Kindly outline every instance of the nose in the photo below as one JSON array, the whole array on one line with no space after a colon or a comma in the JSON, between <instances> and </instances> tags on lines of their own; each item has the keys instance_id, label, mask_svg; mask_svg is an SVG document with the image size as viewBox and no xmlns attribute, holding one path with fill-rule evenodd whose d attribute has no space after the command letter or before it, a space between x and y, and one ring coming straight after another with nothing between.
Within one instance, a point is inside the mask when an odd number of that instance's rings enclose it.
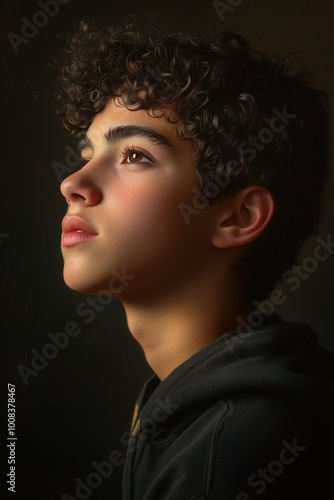
<instances>
[{"instance_id":1,"label":"nose","mask_svg":"<svg viewBox=\"0 0 334 500\"><path fill-rule=\"evenodd\" d=\"M102 198L102 192L91 172L88 172L87 166L90 164L86 164L83 168L67 177L61 184L60 189L62 194L65 198L68 205L79 204L86 206L93 206L99 203Z\"/></svg>"}]
</instances>

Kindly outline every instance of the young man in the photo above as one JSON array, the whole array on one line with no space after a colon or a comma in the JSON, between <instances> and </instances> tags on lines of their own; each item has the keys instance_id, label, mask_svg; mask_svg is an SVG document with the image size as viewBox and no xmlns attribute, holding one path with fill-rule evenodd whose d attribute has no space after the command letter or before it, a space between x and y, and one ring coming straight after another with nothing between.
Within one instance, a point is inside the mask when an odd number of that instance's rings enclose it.
<instances>
[{"instance_id":1,"label":"young man","mask_svg":"<svg viewBox=\"0 0 334 500\"><path fill-rule=\"evenodd\" d=\"M117 296L125 306L129 329L144 351L148 362L156 374L144 387L135 409L124 472L124 499L147 500L218 500L265 498L270 499L333 498L333 409L334 365L332 356L319 347L315 334L307 325L282 322L274 313L274 305L282 302L283 293L274 288L277 281L288 283L300 245L318 224L323 187L328 174L326 94L311 87L307 74L289 70L283 61L252 51L244 40L236 34L224 34L221 40L184 35L150 36L116 30L91 29L83 22L78 33L71 38L60 76L59 109L66 129L79 138L83 161L81 168L62 182L61 190L69 207L63 222L62 246L65 281L70 288L84 293ZM318 252L323 257L330 242L321 239Z\"/></svg>"}]
</instances>

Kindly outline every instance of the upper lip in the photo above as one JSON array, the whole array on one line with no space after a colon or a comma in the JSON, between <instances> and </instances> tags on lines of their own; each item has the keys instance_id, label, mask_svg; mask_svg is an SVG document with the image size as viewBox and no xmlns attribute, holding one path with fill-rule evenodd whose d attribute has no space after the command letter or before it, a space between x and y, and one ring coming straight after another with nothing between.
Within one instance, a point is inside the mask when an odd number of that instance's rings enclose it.
<instances>
[{"instance_id":1,"label":"upper lip","mask_svg":"<svg viewBox=\"0 0 334 500\"><path fill-rule=\"evenodd\" d=\"M74 215L67 215L63 218L62 223L62 229L63 233L78 232L84 232L90 234L97 234L96 232L85 220L78 216Z\"/></svg>"}]
</instances>

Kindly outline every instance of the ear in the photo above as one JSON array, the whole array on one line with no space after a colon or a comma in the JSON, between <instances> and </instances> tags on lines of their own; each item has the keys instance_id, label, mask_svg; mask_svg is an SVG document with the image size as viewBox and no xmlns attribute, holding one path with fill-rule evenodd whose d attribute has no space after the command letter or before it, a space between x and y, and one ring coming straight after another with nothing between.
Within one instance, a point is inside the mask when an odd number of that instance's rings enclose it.
<instances>
[{"instance_id":1,"label":"ear","mask_svg":"<svg viewBox=\"0 0 334 500\"><path fill-rule=\"evenodd\" d=\"M258 186L253 186L241 191L231 198L224 198L223 201L224 210L220 211L219 220L212 235L212 244L218 248L225 248L241 246L249 243L255 239L262 233L269 223L272 217L274 210L274 203L272 195L270 192Z\"/></svg>"}]
</instances>

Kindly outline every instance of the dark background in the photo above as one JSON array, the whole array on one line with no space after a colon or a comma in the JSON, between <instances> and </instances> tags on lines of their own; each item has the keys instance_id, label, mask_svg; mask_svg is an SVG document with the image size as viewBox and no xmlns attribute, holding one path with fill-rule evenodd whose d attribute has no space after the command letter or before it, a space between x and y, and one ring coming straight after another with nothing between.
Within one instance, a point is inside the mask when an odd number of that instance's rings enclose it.
<instances>
[{"instance_id":1,"label":"dark background","mask_svg":"<svg viewBox=\"0 0 334 500\"><path fill-rule=\"evenodd\" d=\"M76 314L76 307L87 298L66 288L62 279L62 260L59 248L60 224L66 208L59 191L59 181L52 167L54 161L65 164L66 147L75 143L65 135L58 122L53 101L55 74L48 64L52 56L60 52L66 34L74 29L77 21L83 17L112 24L120 21L130 14L156 19L156 24L169 31L184 31L218 33L222 31L238 31L256 48L280 55L295 51L295 64L311 67L316 85L327 89L332 96L333 105L334 74L333 43L334 1L327 0L244 0L227 12L222 22L211 1L150 0L144 1L90 1L70 0L68 4L59 6L59 12L26 43L20 45L16 55L6 35L11 32L21 36L24 16L30 20L41 8L36 0L2 2L1 17L2 88L1 125L1 195L0 256L2 289L1 334L2 405L1 450L6 460L6 396L8 383L16 385L17 441L16 494L8 493L6 484L7 462L2 462L0 499L57 500L65 493L75 499L76 477L85 480L94 469L92 463L106 460L113 449L124 455L125 447L121 442L121 436L129 427L134 401L144 381L151 374L140 348L129 334L122 305L115 299L88 324ZM305 321L317 330L322 345L334 351L333 329L334 321L333 265L334 257L330 256L301 285L296 291L286 290L287 301L277 311L286 319ZM31 367L32 348L40 352L49 341L47 334L61 332L69 321L77 321L82 331L36 375L31 375L26 386L16 369L19 364ZM86 499L121 499L120 487L122 467L118 466ZM333 175L327 191L324 219L319 232L326 240L327 234L334 234ZM302 256L312 256L316 244L313 236L304 247Z\"/></svg>"}]
</instances>

